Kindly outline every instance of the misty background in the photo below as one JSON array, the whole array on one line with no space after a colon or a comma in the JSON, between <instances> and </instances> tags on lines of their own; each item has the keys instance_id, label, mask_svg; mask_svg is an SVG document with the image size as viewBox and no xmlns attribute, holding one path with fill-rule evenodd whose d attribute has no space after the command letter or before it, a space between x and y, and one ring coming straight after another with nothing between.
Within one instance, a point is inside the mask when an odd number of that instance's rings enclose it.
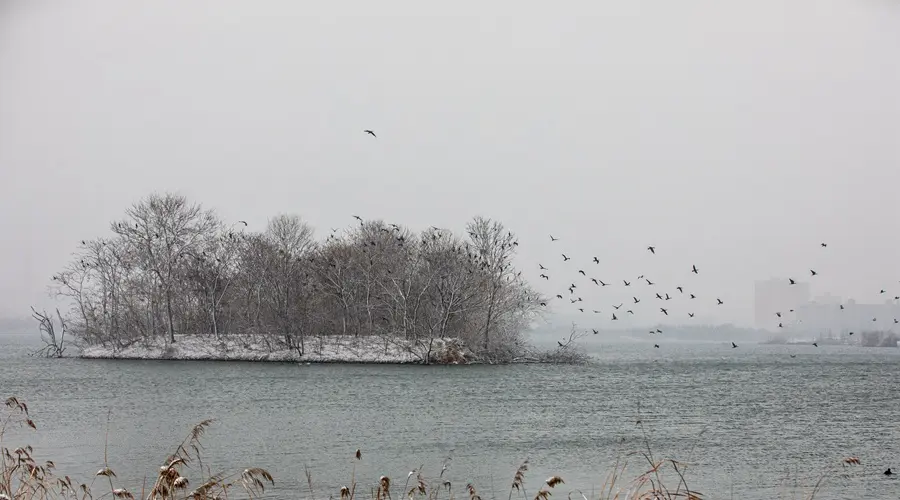
<instances>
[{"instance_id":1,"label":"misty background","mask_svg":"<svg viewBox=\"0 0 900 500\"><path fill-rule=\"evenodd\" d=\"M668 289L689 284L701 299L690 305L699 322L753 326L754 280L794 277L809 282L813 296L826 293L867 303L882 302L881 288L900 296L900 210L896 207L900 167L900 3L880 0L629 2L460 1L447 4L408 1L311 3L300 2L166 1L138 4L96 0L66 3L27 0L0 3L0 317L27 317L29 306L53 307L46 286L82 240L108 234L108 225L130 205L154 191L175 191L218 211L226 221L247 220L250 229L261 230L271 215L296 212L315 227L319 238L353 222L352 213L422 229L432 225L460 232L474 214L499 219L520 236L518 264L543 294L563 293L578 268L619 287L584 291L587 308L607 309L637 293L619 286L642 273ZM550 268L551 283L539 279L538 262ZM574 258L563 271L561 251ZM642 319L649 324L664 320L657 314ZM553 311L572 314L565 302ZM595 326L609 327L605 313Z\"/></svg>"}]
</instances>

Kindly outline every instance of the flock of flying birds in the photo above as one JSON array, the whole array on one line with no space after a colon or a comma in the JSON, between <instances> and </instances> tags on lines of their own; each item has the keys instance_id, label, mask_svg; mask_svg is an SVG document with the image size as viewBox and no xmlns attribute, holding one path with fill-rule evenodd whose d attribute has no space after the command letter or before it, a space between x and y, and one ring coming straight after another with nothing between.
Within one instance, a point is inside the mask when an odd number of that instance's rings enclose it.
<instances>
[{"instance_id":1,"label":"flock of flying birds","mask_svg":"<svg viewBox=\"0 0 900 500\"><path fill-rule=\"evenodd\" d=\"M599 264L600 260L596 256L585 266L578 266L566 253L560 252L560 265L564 266L566 273L574 273L575 281L581 280L582 286L610 287L634 287L630 301L612 304L612 310L607 312L610 320L617 321L624 316L634 316L637 309L645 306L648 301L659 301L654 307L663 318L672 316L675 312L668 304L672 300L677 299L686 300L689 305L694 300L698 300L698 296L687 287L679 285L669 291L665 291L649 278L642 274L631 280L623 279L619 282L608 282L589 275L594 273L585 270ZM581 313L604 314L602 310L585 307L578 283L565 279L566 288L564 292L557 293L554 298L540 303L542 307L547 307L550 301L561 301L574 308ZM539 262L540 279L551 282L551 268ZM696 264L685 265L685 271L688 276L701 274ZM661 329L655 328L648 331L652 336L664 333ZM656 247L651 245L645 249L651 254L656 256ZM780 320L786 313L779 311L772 312ZM818 276L816 269L809 269L810 278ZM794 278L788 278L788 285L792 286L798 284ZM714 300L717 306L725 304L719 296ZM687 318L694 318L695 314L688 307ZM550 243L556 243L560 239L550 235ZM820 248L827 248L827 243L822 242ZM778 328L784 328L784 323L778 322ZM599 330L592 327L593 334L598 334ZM732 349L739 346L731 341ZM840 304L839 309L844 311L844 305ZM900 323L899 319L894 319L894 324ZM812 342L813 347L818 347L818 343ZM639 286L645 292L637 292ZM795 309L789 309L787 313L793 313ZM881 289L880 293L885 294L887 290ZM647 290L653 295L644 295ZM660 348L659 344L654 344L654 348ZM855 333L849 332L851 336Z\"/></svg>"},{"instance_id":2,"label":"flock of flying birds","mask_svg":"<svg viewBox=\"0 0 900 500\"><path fill-rule=\"evenodd\" d=\"M579 268L574 271L582 280L587 280L597 287L619 286L624 287L653 287L658 284L642 274L631 280L622 279L620 284L606 281L593 277L589 277L585 268ZM669 317L671 307L667 307L668 302L676 297L694 300L698 298L694 293L686 292L683 286L677 285L671 293L656 289L652 289L653 297L648 300L661 300L658 310L663 317ZM634 291L629 303L622 302L611 306L613 310L609 313L611 321L617 321L624 315L634 315L638 304L644 303L647 297L639 298L640 292ZM584 301L578 292L578 285L573 282L566 287L567 292L556 294L554 300L567 301L572 305L578 306L577 310L583 314L588 310L582 306ZM551 278L549 268L539 262L540 278L549 282ZM565 253L560 253L563 265L572 266L568 262L573 259ZM699 275L700 271L696 264L691 263L688 274ZM651 245L645 249L651 254L656 255L656 247ZM663 334L662 330L658 328L649 331L650 335ZM591 265L597 265L601 262L595 255L591 261ZM592 314L602 314L602 310L594 309L589 309ZM723 305L724 301L716 296L716 305ZM554 243L560 240L550 234L550 241ZM691 319L695 316L694 312L687 312L687 316ZM547 301L539 304L544 307L549 306ZM599 329L592 329L593 334L599 334ZM737 344L732 341L732 348L738 348ZM659 344L654 344L654 348L660 348Z\"/></svg>"}]
</instances>

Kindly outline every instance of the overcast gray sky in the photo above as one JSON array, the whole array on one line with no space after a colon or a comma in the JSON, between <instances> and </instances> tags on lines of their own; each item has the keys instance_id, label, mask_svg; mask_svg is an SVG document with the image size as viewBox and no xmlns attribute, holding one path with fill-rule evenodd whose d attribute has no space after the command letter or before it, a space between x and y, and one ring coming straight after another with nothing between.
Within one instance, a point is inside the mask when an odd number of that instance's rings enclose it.
<instances>
[{"instance_id":1,"label":"overcast gray sky","mask_svg":"<svg viewBox=\"0 0 900 500\"><path fill-rule=\"evenodd\" d=\"M562 293L579 268L617 285L642 273L669 288L681 283L701 296L691 308L706 320L751 322L753 280L778 276L807 277L809 267L819 270L812 290L875 302L882 287L900 294L900 3L887 0L623 1L346 1L332 2L195 0L142 2L6 0L0 12L0 316L24 316L30 304L48 304L45 285L82 238L101 236L129 204L155 190L175 190L218 210L226 220L245 219L256 229L278 212L300 213L320 231L350 223L354 212L422 229L432 224L459 230L476 213L502 220L521 236L520 264L536 279L537 261L551 268L552 281L535 283L547 294ZM583 293L589 307L605 310L634 293L611 288ZM563 270L561 251L574 257ZM377 140L361 132L373 128Z\"/></svg>"}]
</instances>

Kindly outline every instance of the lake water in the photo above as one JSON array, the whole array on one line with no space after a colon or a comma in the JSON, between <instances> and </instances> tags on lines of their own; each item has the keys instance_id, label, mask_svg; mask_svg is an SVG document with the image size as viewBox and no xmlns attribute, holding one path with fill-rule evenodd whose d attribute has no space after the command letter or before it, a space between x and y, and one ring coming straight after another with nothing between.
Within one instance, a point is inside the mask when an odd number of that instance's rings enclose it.
<instances>
[{"instance_id":1,"label":"lake water","mask_svg":"<svg viewBox=\"0 0 900 500\"><path fill-rule=\"evenodd\" d=\"M311 468L315 498L338 497L338 487L349 483L355 449L362 448L363 458L355 473L365 493L382 473L394 478L396 499L409 470L424 464L426 476L436 476L445 457L452 456L447 474L459 498L467 481L475 484L483 498L507 498L513 473L522 460L530 458L527 486L531 497L544 478L559 473L567 483L552 498L564 498L570 489L599 490L619 452L642 450L645 440L637 423L638 407L654 454L691 462L687 484L711 498L804 498L808 490L793 485L811 483L828 470L834 472L817 498L897 499L900 480L881 474L889 466L900 470L900 398L897 391L900 349L839 347L743 345L735 350L725 343L673 343L656 350L646 343L614 343L591 347L599 362L590 366L360 366L209 362L51 360L28 358L31 337L0 335L0 396L16 395L27 401L40 431L9 435L6 445L32 443L39 458L53 458L61 472L87 479L102 466L107 415L110 410L109 461L116 472L139 490L141 479L155 470L196 422L211 417L218 419L205 436L205 451L215 471L257 466L269 469L277 479L267 498L290 499L309 496L303 466ZM858 455L863 465L844 469L841 460ZM634 466L629 478L647 469L645 463Z\"/></svg>"}]
</instances>

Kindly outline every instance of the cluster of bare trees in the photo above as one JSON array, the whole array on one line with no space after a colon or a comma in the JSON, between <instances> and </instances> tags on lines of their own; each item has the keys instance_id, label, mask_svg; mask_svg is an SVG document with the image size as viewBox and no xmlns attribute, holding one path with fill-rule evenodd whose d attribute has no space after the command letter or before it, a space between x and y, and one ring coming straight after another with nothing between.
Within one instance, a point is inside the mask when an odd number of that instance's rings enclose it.
<instances>
[{"instance_id":1,"label":"cluster of bare trees","mask_svg":"<svg viewBox=\"0 0 900 500\"><path fill-rule=\"evenodd\" d=\"M174 194L152 195L128 208L124 219L111 223L111 237L83 241L70 264L52 278L56 293L69 298L74 305L66 319L69 331L86 344L123 345L162 338L174 343L177 335L207 335L214 339L232 335L261 335L271 340L272 347L304 350L308 337L321 335L384 336L422 342L437 338L458 338L479 355L499 359L516 356L523 350L520 334L538 314L541 299L516 272L512 260L519 242L500 222L477 217L468 224L466 238L435 228L416 234L398 225L362 220L317 242L312 229L297 216L281 215L272 218L263 232L251 232L244 221L226 224L215 213Z\"/></svg>"}]
</instances>

